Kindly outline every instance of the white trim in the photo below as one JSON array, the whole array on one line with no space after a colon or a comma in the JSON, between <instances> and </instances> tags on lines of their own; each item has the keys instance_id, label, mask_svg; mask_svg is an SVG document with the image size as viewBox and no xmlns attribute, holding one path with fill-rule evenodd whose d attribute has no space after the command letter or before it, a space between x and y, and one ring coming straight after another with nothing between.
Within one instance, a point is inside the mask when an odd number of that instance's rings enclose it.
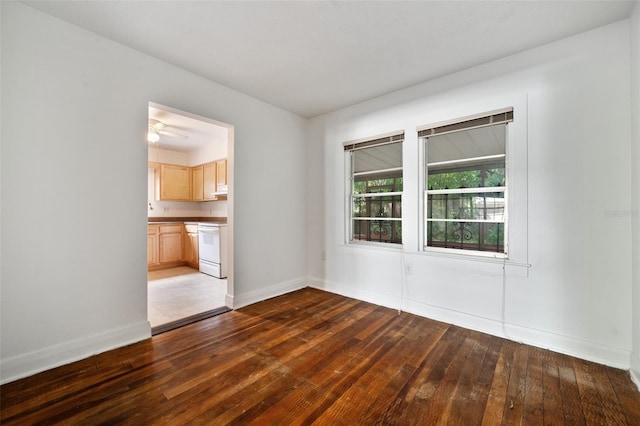
<instances>
[{"instance_id":1,"label":"white trim","mask_svg":"<svg viewBox=\"0 0 640 426\"><path fill-rule=\"evenodd\" d=\"M635 384L637 389L640 390L640 359L636 352L632 352L630 358L630 367L629 372L631 380Z\"/></svg>"},{"instance_id":2,"label":"white trim","mask_svg":"<svg viewBox=\"0 0 640 426\"><path fill-rule=\"evenodd\" d=\"M268 299L307 287L308 285L308 281L306 276L278 283L252 291L245 293L239 293L237 287L233 300L233 308L237 309Z\"/></svg>"},{"instance_id":3,"label":"white trim","mask_svg":"<svg viewBox=\"0 0 640 426\"><path fill-rule=\"evenodd\" d=\"M449 248L428 246L424 246L422 253L426 254L431 252L434 253L448 253L461 255L465 255L468 257L478 257L491 258L504 259L509 257L506 251L506 246L504 253L500 252L496 252L473 250L463 249Z\"/></svg>"},{"instance_id":4,"label":"white trim","mask_svg":"<svg viewBox=\"0 0 640 426\"><path fill-rule=\"evenodd\" d=\"M420 256L433 256L453 259L467 261L476 261L488 263L497 263L502 265L526 268L531 268L531 264L512 261L509 260L506 254L503 256L495 256L500 255L504 253L475 251L469 250L461 250L449 248L427 247L425 249L417 253L411 253Z\"/></svg>"},{"instance_id":5,"label":"white trim","mask_svg":"<svg viewBox=\"0 0 640 426\"><path fill-rule=\"evenodd\" d=\"M499 187L489 187L467 188L448 189L434 190L428 190L426 191L428 195L455 194L480 193L505 192L506 192L506 186L501 186Z\"/></svg>"},{"instance_id":6,"label":"white trim","mask_svg":"<svg viewBox=\"0 0 640 426\"><path fill-rule=\"evenodd\" d=\"M487 160L498 159L506 158L506 154L495 154L497 155L492 155L479 157L469 158L436 162L432 163L427 163L427 167L434 167L446 165L460 164L476 162ZM424 137L421 139L429 139L429 137Z\"/></svg>"},{"instance_id":7,"label":"white trim","mask_svg":"<svg viewBox=\"0 0 640 426\"><path fill-rule=\"evenodd\" d=\"M348 248L355 249L359 248L379 250L386 251L394 252L398 252L403 251L403 243L390 243L373 241L359 240L352 240L349 242L344 244L343 248Z\"/></svg>"},{"instance_id":8,"label":"white trim","mask_svg":"<svg viewBox=\"0 0 640 426\"><path fill-rule=\"evenodd\" d=\"M429 222L447 222L454 223L458 222L467 223L499 223L504 224L504 221L497 220L483 219L457 219L431 218L427 218L426 221Z\"/></svg>"},{"instance_id":9,"label":"white trim","mask_svg":"<svg viewBox=\"0 0 640 426\"><path fill-rule=\"evenodd\" d=\"M630 377L632 381L635 385L638 391L639 389L640 391L640 379L637 374L633 369L630 369L629 371Z\"/></svg>"},{"instance_id":10,"label":"white trim","mask_svg":"<svg viewBox=\"0 0 640 426\"><path fill-rule=\"evenodd\" d=\"M402 221L402 218L384 217L354 217L351 219L355 220L372 221Z\"/></svg>"},{"instance_id":11,"label":"white trim","mask_svg":"<svg viewBox=\"0 0 640 426\"><path fill-rule=\"evenodd\" d=\"M353 176L365 176L391 172L398 171L402 171L403 167L401 166L399 167L390 168L384 169L376 169L374 170L357 172L353 173Z\"/></svg>"},{"instance_id":12,"label":"white trim","mask_svg":"<svg viewBox=\"0 0 640 426\"><path fill-rule=\"evenodd\" d=\"M233 294L231 294L227 293L226 295L225 293L225 306L230 307L228 308L234 309L234 298Z\"/></svg>"},{"instance_id":13,"label":"white trim","mask_svg":"<svg viewBox=\"0 0 640 426\"><path fill-rule=\"evenodd\" d=\"M94 335L72 340L27 353L18 355L7 359L3 359L0 365L0 383L3 384L47 370L81 360L100 353L144 340L151 337L151 327L149 321L142 321L133 325L117 329L110 330Z\"/></svg>"},{"instance_id":14,"label":"white trim","mask_svg":"<svg viewBox=\"0 0 640 426\"><path fill-rule=\"evenodd\" d=\"M403 193L401 190L400 192L396 191L397 192L387 192L373 193L351 194L352 198L358 197L362 198L371 197L377 197L392 196L403 195Z\"/></svg>"},{"instance_id":15,"label":"white trim","mask_svg":"<svg viewBox=\"0 0 640 426\"><path fill-rule=\"evenodd\" d=\"M157 103L152 101L149 101L147 106L157 109L188 118L204 122L229 129L233 129L235 127L233 125L223 122L215 120L211 118L202 116L186 111L170 107L166 105Z\"/></svg>"}]
</instances>

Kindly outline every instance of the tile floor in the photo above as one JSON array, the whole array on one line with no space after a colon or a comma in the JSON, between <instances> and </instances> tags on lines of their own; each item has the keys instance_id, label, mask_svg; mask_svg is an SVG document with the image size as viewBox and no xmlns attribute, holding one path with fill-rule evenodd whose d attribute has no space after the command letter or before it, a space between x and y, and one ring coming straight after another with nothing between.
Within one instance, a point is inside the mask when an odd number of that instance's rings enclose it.
<instances>
[{"instance_id":1,"label":"tile floor","mask_svg":"<svg viewBox=\"0 0 640 426\"><path fill-rule=\"evenodd\" d=\"M152 327L164 324L200 313L224 306L227 283L227 279L218 279L202 273L195 269L185 266L156 271L149 271L148 276L148 316Z\"/></svg>"}]
</instances>

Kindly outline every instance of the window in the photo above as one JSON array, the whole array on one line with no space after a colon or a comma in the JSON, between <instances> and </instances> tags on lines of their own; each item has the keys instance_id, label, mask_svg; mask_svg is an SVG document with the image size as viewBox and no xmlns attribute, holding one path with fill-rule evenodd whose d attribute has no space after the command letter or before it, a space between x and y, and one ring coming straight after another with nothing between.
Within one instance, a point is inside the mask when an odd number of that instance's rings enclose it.
<instances>
[{"instance_id":1,"label":"window","mask_svg":"<svg viewBox=\"0 0 640 426\"><path fill-rule=\"evenodd\" d=\"M349 176L349 242L363 241L398 244L402 244L402 213L401 209L403 185L402 166L402 148L403 134L398 134L388 137L345 145Z\"/></svg>"},{"instance_id":2,"label":"window","mask_svg":"<svg viewBox=\"0 0 640 426\"><path fill-rule=\"evenodd\" d=\"M477 118L457 121L453 123L421 130L419 134L424 143L425 161L425 188L424 195L425 209L425 248L450 251L459 250L482 252L492 252L500 256L505 256L507 195L506 168L507 123L513 121L513 112L511 108L507 112L493 113Z\"/></svg>"}]
</instances>

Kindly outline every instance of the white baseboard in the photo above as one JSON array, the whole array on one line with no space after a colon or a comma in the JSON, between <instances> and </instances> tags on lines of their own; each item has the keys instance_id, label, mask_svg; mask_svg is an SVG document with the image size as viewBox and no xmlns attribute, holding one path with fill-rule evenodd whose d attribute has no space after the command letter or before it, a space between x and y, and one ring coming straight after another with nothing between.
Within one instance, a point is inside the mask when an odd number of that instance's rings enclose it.
<instances>
[{"instance_id":1,"label":"white baseboard","mask_svg":"<svg viewBox=\"0 0 640 426\"><path fill-rule=\"evenodd\" d=\"M640 391L640 357L639 359L636 353L632 353L630 360L630 376L632 381Z\"/></svg>"},{"instance_id":2,"label":"white baseboard","mask_svg":"<svg viewBox=\"0 0 640 426\"><path fill-rule=\"evenodd\" d=\"M234 296L229 294L226 294L225 297L225 306L226 306L233 309L234 307Z\"/></svg>"},{"instance_id":3,"label":"white baseboard","mask_svg":"<svg viewBox=\"0 0 640 426\"><path fill-rule=\"evenodd\" d=\"M232 302L232 306L228 305L234 309L236 309L255 303L307 287L309 284L307 277L306 276L279 283L253 291L240 294L236 293L231 300L226 300Z\"/></svg>"},{"instance_id":4,"label":"white baseboard","mask_svg":"<svg viewBox=\"0 0 640 426\"><path fill-rule=\"evenodd\" d=\"M402 305L402 310L413 314L511 340L550 350L601 364L627 370L630 368L630 361L631 351L620 348L606 345L595 342L508 323L503 324L501 321L473 315L427 304L422 302L404 298L401 303L398 296L391 296L373 291L348 287L315 277L310 277L309 282L312 287L395 309Z\"/></svg>"},{"instance_id":5,"label":"white baseboard","mask_svg":"<svg viewBox=\"0 0 640 426\"><path fill-rule=\"evenodd\" d=\"M149 321L143 321L134 325L104 332L99 334L78 339L58 344L39 350L2 360L0 364L0 384L6 383L73 362L113 349L131 344L149 338L151 334L151 327Z\"/></svg>"}]
</instances>

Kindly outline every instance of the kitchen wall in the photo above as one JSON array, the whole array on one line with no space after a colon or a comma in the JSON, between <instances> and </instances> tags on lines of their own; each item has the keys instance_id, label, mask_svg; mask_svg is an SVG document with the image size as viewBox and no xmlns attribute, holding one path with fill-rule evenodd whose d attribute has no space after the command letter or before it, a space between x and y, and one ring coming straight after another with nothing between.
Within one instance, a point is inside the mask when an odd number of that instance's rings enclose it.
<instances>
[{"instance_id":1,"label":"kitchen wall","mask_svg":"<svg viewBox=\"0 0 640 426\"><path fill-rule=\"evenodd\" d=\"M632 346L631 167L630 64L629 21L623 21L319 117L311 120L307 135L307 191L325 195L308 198L308 259L310 280L319 288L547 348L618 367L629 368ZM515 118L510 128L509 260L504 262L459 255L441 255L420 250L419 151L416 127L513 105ZM375 247L345 244L345 158L342 143L379 134L404 129L403 248Z\"/></svg>"},{"instance_id":2,"label":"kitchen wall","mask_svg":"<svg viewBox=\"0 0 640 426\"><path fill-rule=\"evenodd\" d=\"M228 209L235 261L229 281L233 291L227 301L236 306L306 285L305 120L299 117L68 24L16 2L1 2L2 93L1 200L2 211L0 331L2 338L0 353L0 380L4 382L149 337L146 284L147 154L146 138L149 100L234 125L234 142L228 153L232 169Z\"/></svg>"}]
</instances>

